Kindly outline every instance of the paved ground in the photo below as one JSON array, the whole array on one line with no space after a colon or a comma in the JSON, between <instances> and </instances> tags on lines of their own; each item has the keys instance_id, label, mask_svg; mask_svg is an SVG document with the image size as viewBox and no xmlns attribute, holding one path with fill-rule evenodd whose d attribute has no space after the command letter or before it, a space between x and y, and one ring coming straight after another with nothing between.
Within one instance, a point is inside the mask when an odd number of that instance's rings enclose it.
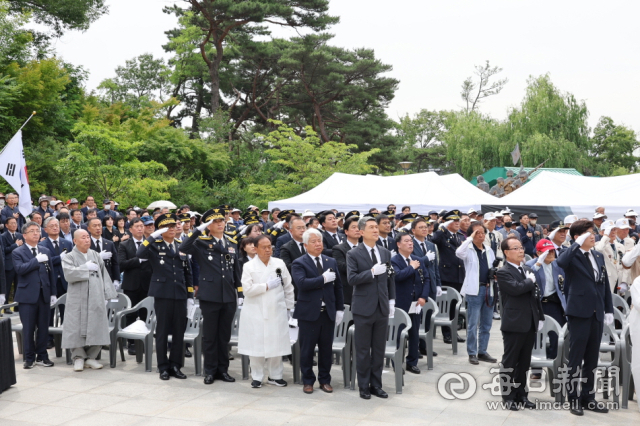
<instances>
[{"instance_id":1,"label":"paved ground","mask_svg":"<svg viewBox=\"0 0 640 426\"><path fill-rule=\"evenodd\" d=\"M524 426L557 423L582 425L631 424L640 420L637 403L632 401L628 410L615 410L606 415L586 412L584 417L578 418L562 410L515 411L489 410L486 402L500 400L480 385L491 381L490 365L482 363L478 366L468 364L464 343L457 356L453 356L451 347L438 340L434 346L439 355L435 360L434 370L427 371L425 357L419 365L422 370L420 375L407 374L403 394L395 394L392 370L386 369L383 375L384 387L389 393L389 399L383 400L374 397L368 401L360 399L357 392L343 388L341 369L334 365L333 376L334 394L326 394L318 390L311 395L303 394L301 386L292 384L291 364L285 364L285 378L290 384L285 389L267 385L260 389L252 389L247 381L241 381L239 358L231 362L230 373L239 380L234 384L218 382L206 387L201 378L194 375L193 360L189 358L183 371L190 377L186 380L159 381L157 373L148 373L131 357L113 369L92 370L76 373L50 350L51 358L57 365L52 368L37 367L31 370L22 370L22 359L15 349L18 384L0 395L0 424L13 426L30 425L166 425L174 426L225 425L273 425L290 424L307 426L337 424L341 426L438 425L472 424L476 426ZM437 380L446 372L469 373L479 381L477 392L468 400L445 400L437 391ZM498 358L501 354L502 343L496 320L488 351ZM541 394L530 393L530 400L552 401L547 391ZM103 350L103 363L107 363L108 353Z\"/></svg>"}]
</instances>

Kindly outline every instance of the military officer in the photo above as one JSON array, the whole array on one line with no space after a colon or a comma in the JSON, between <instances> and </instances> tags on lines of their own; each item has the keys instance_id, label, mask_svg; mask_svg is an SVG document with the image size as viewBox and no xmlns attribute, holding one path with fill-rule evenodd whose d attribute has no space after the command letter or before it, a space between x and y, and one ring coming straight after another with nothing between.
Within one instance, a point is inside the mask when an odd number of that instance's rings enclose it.
<instances>
[{"instance_id":1,"label":"military officer","mask_svg":"<svg viewBox=\"0 0 640 426\"><path fill-rule=\"evenodd\" d=\"M154 307L157 316L156 335L156 348L157 362L161 380L169 380L171 376L181 379L186 379L186 375L181 372L183 343L188 309L194 305L194 292L191 272L187 256L179 253L180 240L175 239L176 229L176 214L166 213L158 216L155 221L155 226L157 230L150 235L137 250L136 256L141 259L148 259L152 267L152 273L149 292L149 296L154 297ZM172 334L172 344L169 359L167 355L168 336Z\"/></svg>"},{"instance_id":2,"label":"military officer","mask_svg":"<svg viewBox=\"0 0 640 426\"><path fill-rule=\"evenodd\" d=\"M237 306L242 304L241 272L236 240L224 234L224 211L220 209L211 209L203 214L203 224L193 231L181 245L179 250L192 256L200 266L200 277L198 283L198 296L203 319L204 383L208 385L214 383L215 378L229 383L236 380L228 374L229 359L228 350L232 325Z\"/></svg>"}]
</instances>

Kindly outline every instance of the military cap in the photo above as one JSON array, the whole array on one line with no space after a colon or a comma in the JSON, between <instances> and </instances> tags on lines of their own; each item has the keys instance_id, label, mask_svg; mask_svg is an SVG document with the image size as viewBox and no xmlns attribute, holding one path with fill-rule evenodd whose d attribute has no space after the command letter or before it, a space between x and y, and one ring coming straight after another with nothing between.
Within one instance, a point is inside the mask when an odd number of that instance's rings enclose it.
<instances>
[{"instance_id":1,"label":"military cap","mask_svg":"<svg viewBox=\"0 0 640 426\"><path fill-rule=\"evenodd\" d=\"M148 215L147 216L143 216L142 215L141 220L145 226L149 225L153 225L154 223L154 221L152 217Z\"/></svg>"},{"instance_id":2,"label":"military cap","mask_svg":"<svg viewBox=\"0 0 640 426\"><path fill-rule=\"evenodd\" d=\"M339 219L345 218L345 213L343 212L339 212L336 214L336 218Z\"/></svg>"},{"instance_id":3,"label":"military cap","mask_svg":"<svg viewBox=\"0 0 640 426\"><path fill-rule=\"evenodd\" d=\"M379 214L380 213L373 212L369 212L365 214L364 217L371 217L376 218Z\"/></svg>"},{"instance_id":4,"label":"military cap","mask_svg":"<svg viewBox=\"0 0 640 426\"><path fill-rule=\"evenodd\" d=\"M250 216L244 220L244 224L247 225L256 224L260 223L259 219L254 215L253 215L251 216Z\"/></svg>"},{"instance_id":5,"label":"military cap","mask_svg":"<svg viewBox=\"0 0 640 426\"><path fill-rule=\"evenodd\" d=\"M345 216L345 220L346 220L353 216L360 216L360 212L356 210L351 211L347 212Z\"/></svg>"},{"instance_id":6,"label":"military cap","mask_svg":"<svg viewBox=\"0 0 640 426\"><path fill-rule=\"evenodd\" d=\"M460 220L460 211L458 210L451 210L445 214L445 220Z\"/></svg>"},{"instance_id":7,"label":"military cap","mask_svg":"<svg viewBox=\"0 0 640 426\"><path fill-rule=\"evenodd\" d=\"M418 218L418 214L416 213L409 213L404 215L400 218L403 222L410 223L414 221Z\"/></svg>"},{"instance_id":8,"label":"military cap","mask_svg":"<svg viewBox=\"0 0 640 426\"><path fill-rule=\"evenodd\" d=\"M177 219L181 222L189 222L191 218L192 217L188 214L190 213L182 213L178 215L177 214Z\"/></svg>"},{"instance_id":9,"label":"military cap","mask_svg":"<svg viewBox=\"0 0 640 426\"><path fill-rule=\"evenodd\" d=\"M246 212L241 216L244 219L246 219L253 216L256 216L256 213L252 210L250 210Z\"/></svg>"},{"instance_id":10,"label":"military cap","mask_svg":"<svg viewBox=\"0 0 640 426\"><path fill-rule=\"evenodd\" d=\"M211 209L205 212L202 216L202 222L204 223L208 222L212 220L220 220L218 219L224 220L224 214L225 214L223 209L218 208L216 209Z\"/></svg>"},{"instance_id":11,"label":"military cap","mask_svg":"<svg viewBox=\"0 0 640 426\"><path fill-rule=\"evenodd\" d=\"M175 225L177 220L176 215L172 213L166 213L158 216L155 221L155 226L158 230L162 227L171 225Z\"/></svg>"},{"instance_id":12,"label":"military cap","mask_svg":"<svg viewBox=\"0 0 640 426\"><path fill-rule=\"evenodd\" d=\"M295 213L295 210L289 209L287 210L283 210L278 214L278 218L284 221L289 214Z\"/></svg>"},{"instance_id":13,"label":"military cap","mask_svg":"<svg viewBox=\"0 0 640 426\"><path fill-rule=\"evenodd\" d=\"M229 205L225 204L218 206L218 208L225 211L225 214L231 211L231 207Z\"/></svg>"},{"instance_id":14,"label":"military cap","mask_svg":"<svg viewBox=\"0 0 640 426\"><path fill-rule=\"evenodd\" d=\"M388 216L391 218L395 216L395 214L393 210L387 210L381 213L382 214Z\"/></svg>"}]
</instances>

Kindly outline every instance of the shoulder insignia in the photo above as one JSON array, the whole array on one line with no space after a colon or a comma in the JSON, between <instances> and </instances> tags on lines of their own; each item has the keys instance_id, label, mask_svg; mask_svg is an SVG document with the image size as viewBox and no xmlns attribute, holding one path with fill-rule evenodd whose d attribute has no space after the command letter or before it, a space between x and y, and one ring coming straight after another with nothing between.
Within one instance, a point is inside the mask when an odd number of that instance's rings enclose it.
<instances>
[{"instance_id":1,"label":"shoulder insignia","mask_svg":"<svg viewBox=\"0 0 640 426\"><path fill-rule=\"evenodd\" d=\"M158 243L162 243L163 241L163 239L156 239L155 242Z\"/></svg>"},{"instance_id":2,"label":"shoulder insignia","mask_svg":"<svg viewBox=\"0 0 640 426\"><path fill-rule=\"evenodd\" d=\"M198 239L203 240L210 240L213 238L210 236L202 235L198 237Z\"/></svg>"},{"instance_id":3,"label":"shoulder insignia","mask_svg":"<svg viewBox=\"0 0 640 426\"><path fill-rule=\"evenodd\" d=\"M143 246L147 246L149 245L149 241L148 240L144 240L142 244Z\"/></svg>"},{"instance_id":4,"label":"shoulder insignia","mask_svg":"<svg viewBox=\"0 0 640 426\"><path fill-rule=\"evenodd\" d=\"M227 240L235 244L237 244L237 240L236 240L233 238L229 236L226 236Z\"/></svg>"},{"instance_id":5,"label":"shoulder insignia","mask_svg":"<svg viewBox=\"0 0 640 426\"><path fill-rule=\"evenodd\" d=\"M175 241L179 243L182 243L182 240L181 239L177 239L176 237Z\"/></svg>"},{"instance_id":6,"label":"shoulder insignia","mask_svg":"<svg viewBox=\"0 0 640 426\"><path fill-rule=\"evenodd\" d=\"M240 292L244 291L243 290L243 288L241 287L237 287L237 291Z\"/></svg>"},{"instance_id":7,"label":"shoulder insignia","mask_svg":"<svg viewBox=\"0 0 640 426\"><path fill-rule=\"evenodd\" d=\"M193 233L194 232L189 232L188 237L191 237Z\"/></svg>"},{"instance_id":8,"label":"shoulder insignia","mask_svg":"<svg viewBox=\"0 0 640 426\"><path fill-rule=\"evenodd\" d=\"M193 293L194 292L194 288L192 287L188 287L187 290L189 293Z\"/></svg>"}]
</instances>

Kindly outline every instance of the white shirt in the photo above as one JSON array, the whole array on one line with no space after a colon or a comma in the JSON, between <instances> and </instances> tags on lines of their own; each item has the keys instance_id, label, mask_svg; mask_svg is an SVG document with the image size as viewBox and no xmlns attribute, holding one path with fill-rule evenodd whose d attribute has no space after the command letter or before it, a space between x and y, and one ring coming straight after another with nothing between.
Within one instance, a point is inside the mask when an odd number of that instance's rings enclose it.
<instances>
[{"instance_id":1,"label":"white shirt","mask_svg":"<svg viewBox=\"0 0 640 426\"><path fill-rule=\"evenodd\" d=\"M105 249L104 245L104 241L103 243L102 238L96 239L93 237L91 237L92 240L95 246L96 245L97 247L97 243L99 240L100 244L100 249L103 250Z\"/></svg>"},{"instance_id":2,"label":"white shirt","mask_svg":"<svg viewBox=\"0 0 640 426\"><path fill-rule=\"evenodd\" d=\"M352 244L347 238L347 242L351 249L352 249L358 246L358 243L354 244Z\"/></svg>"},{"instance_id":3,"label":"white shirt","mask_svg":"<svg viewBox=\"0 0 640 426\"><path fill-rule=\"evenodd\" d=\"M316 257L313 256L307 253L308 255L312 260L315 266L316 262ZM317 256L319 262L321 266L322 268L323 266L323 264L322 259L320 254L319 256Z\"/></svg>"},{"instance_id":4,"label":"white shirt","mask_svg":"<svg viewBox=\"0 0 640 426\"><path fill-rule=\"evenodd\" d=\"M372 247L368 246L367 244L363 242L363 243L365 246L369 255L371 256L371 250L373 249L377 260L378 261L374 263L380 263L381 261L380 253L377 247L379 246L375 245Z\"/></svg>"},{"instance_id":5,"label":"white shirt","mask_svg":"<svg viewBox=\"0 0 640 426\"><path fill-rule=\"evenodd\" d=\"M385 237L379 236L379 240L380 240L383 248L389 249L390 244L390 240L388 235L385 239ZM385 247L384 243L386 240L387 246Z\"/></svg>"},{"instance_id":6,"label":"white shirt","mask_svg":"<svg viewBox=\"0 0 640 426\"><path fill-rule=\"evenodd\" d=\"M422 241L418 240L418 238L414 236L415 237L413 237L416 242L415 245L418 245L423 253L423 255L426 255L427 251L426 242L426 238Z\"/></svg>"},{"instance_id":7,"label":"white shirt","mask_svg":"<svg viewBox=\"0 0 640 426\"><path fill-rule=\"evenodd\" d=\"M33 253L33 249L36 249L36 254L39 254L39 251L37 246L33 247L28 244L25 241L25 244L29 249L31 253Z\"/></svg>"},{"instance_id":8,"label":"white shirt","mask_svg":"<svg viewBox=\"0 0 640 426\"><path fill-rule=\"evenodd\" d=\"M547 264L543 261L542 267L545 277L545 287L543 295L545 297L549 296L556 292L555 284L553 277L553 271L552 264Z\"/></svg>"},{"instance_id":9,"label":"white shirt","mask_svg":"<svg viewBox=\"0 0 640 426\"><path fill-rule=\"evenodd\" d=\"M517 268L518 269L522 268L522 266L514 264L514 263L508 261L506 262ZM523 270L524 272L524 269Z\"/></svg>"}]
</instances>

